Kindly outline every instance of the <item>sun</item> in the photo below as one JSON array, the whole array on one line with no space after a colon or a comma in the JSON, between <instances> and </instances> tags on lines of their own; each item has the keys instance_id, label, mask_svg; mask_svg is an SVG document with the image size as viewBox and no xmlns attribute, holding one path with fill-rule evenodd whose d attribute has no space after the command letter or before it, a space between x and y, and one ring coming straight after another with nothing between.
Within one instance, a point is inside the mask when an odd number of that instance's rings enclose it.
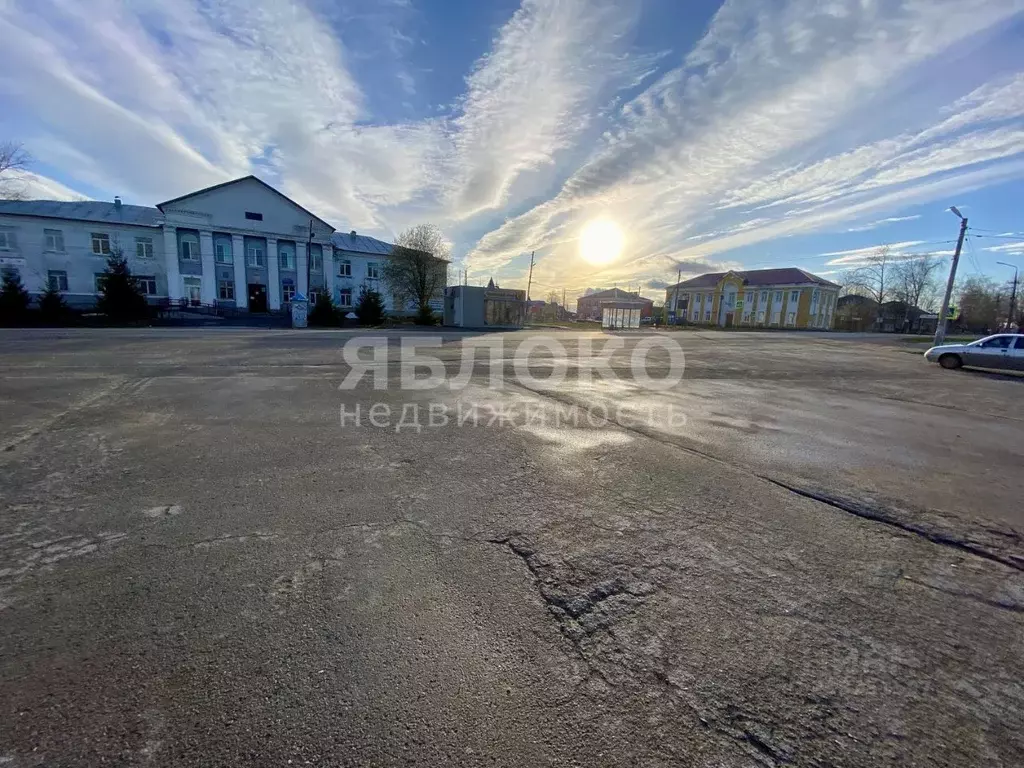
<instances>
[{"instance_id":1,"label":"sun","mask_svg":"<svg viewBox=\"0 0 1024 768\"><path fill-rule=\"evenodd\" d=\"M580 255L591 264L600 265L610 263L619 257L622 251L624 243L624 233L617 223L608 219L596 219L588 223L583 227L579 239Z\"/></svg>"}]
</instances>

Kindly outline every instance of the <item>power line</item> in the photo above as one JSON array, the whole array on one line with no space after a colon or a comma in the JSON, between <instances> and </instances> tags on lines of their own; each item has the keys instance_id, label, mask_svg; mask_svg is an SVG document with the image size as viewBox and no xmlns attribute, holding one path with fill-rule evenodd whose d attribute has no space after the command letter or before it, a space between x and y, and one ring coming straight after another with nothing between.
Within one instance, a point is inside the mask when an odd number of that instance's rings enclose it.
<instances>
[{"instance_id":1,"label":"power line","mask_svg":"<svg viewBox=\"0 0 1024 768\"><path fill-rule=\"evenodd\" d=\"M1024 241L1024 235L1017 235L1013 236L1005 235L979 234L974 233L973 236L978 238L999 239L1011 240L1020 241Z\"/></svg>"}]
</instances>

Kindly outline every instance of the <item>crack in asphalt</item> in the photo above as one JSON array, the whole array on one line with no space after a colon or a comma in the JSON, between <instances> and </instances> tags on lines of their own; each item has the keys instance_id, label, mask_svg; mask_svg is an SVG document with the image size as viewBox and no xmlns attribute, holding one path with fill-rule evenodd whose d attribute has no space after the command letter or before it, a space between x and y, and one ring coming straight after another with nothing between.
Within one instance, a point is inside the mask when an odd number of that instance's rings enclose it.
<instances>
[{"instance_id":1,"label":"crack in asphalt","mask_svg":"<svg viewBox=\"0 0 1024 768\"><path fill-rule=\"evenodd\" d=\"M634 587L617 578L602 582L581 593L567 594L558 582L542 572L542 567L537 561L537 551L519 540L514 535L487 539L487 543L505 547L523 562L533 579L539 595L556 621L560 632L571 645L578 657L588 669L588 676L597 676L610 687L616 686L591 658L583 644L583 640L601 629L608 629L621 616L606 612L604 617L611 620L603 626L599 621L593 627L585 624L588 617L616 597L627 597L638 605L655 588Z\"/></svg>"},{"instance_id":2,"label":"crack in asphalt","mask_svg":"<svg viewBox=\"0 0 1024 768\"><path fill-rule=\"evenodd\" d=\"M626 424L609 417L606 421L625 431L686 453L753 476L795 494L818 502L863 519L897 528L938 545L954 548L992 562L996 562L1019 571L1024 571L1024 556L1013 554L1004 555L985 546L926 526L902 520L884 508L869 506L816 491L800 487L768 475L757 473L746 467L692 447L679 444L652 430L646 430L635 424ZM572 398L528 387L517 381L510 381L506 383L535 395L578 408L585 407ZM999 531L1000 534L1019 543L1020 535ZM990 526L980 525L983 530L992 531Z\"/></svg>"},{"instance_id":3,"label":"crack in asphalt","mask_svg":"<svg viewBox=\"0 0 1024 768\"><path fill-rule=\"evenodd\" d=\"M757 477L800 496L823 503L860 518L888 525L921 537L933 543L957 549L987 560L1005 565L1020 571L1024 571L1024 559L1011 555L1002 556L970 541L959 538L934 530L922 525L897 519L882 510L820 492L798 487L772 477L755 473Z\"/></svg>"}]
</instances>

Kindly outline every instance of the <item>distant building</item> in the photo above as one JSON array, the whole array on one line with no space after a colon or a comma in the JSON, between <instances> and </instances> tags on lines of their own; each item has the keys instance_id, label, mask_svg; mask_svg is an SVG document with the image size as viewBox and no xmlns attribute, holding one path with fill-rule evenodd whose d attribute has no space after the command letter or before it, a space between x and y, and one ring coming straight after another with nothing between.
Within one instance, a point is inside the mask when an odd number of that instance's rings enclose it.
<instances>
[{"instance_id":1,"label":"distant building","mask_svg":"<svg viewBox=\"0 0 1024 768\"><path fill-rule=\"evenodd\" d=\"M671 321L729 327L733 326L832 329L839 285L797 268L772 269L707 273L666 288L666 307Z\"/></svg>"},{"instance_id":2,"label":"distant building","mask_svg":"<svg viewBox=\"0 0 1024 768\"><path fill-rule=\"evenodd\" d=\"M525 321L525 309L526 303L524 290L497 288L491 280L487 287L461 285L451 286L445 289L443 323L447 326L467 328L521 328Z\"/></svg>"},{"instance_id":3,"label":"distant building","mask_svg":"<svg viewBox=\"0 0 1024 768\"><path fill-rule=\"evenodd\" d=\"M186 194L151 207L100 201L0 201L0 271L16 271L30 293L41 294L48 286L60 291L68 303L79 308L96 304L100 277L112 252L122 252L147 299L154 303L182 303L263 312L285 309L296 293L314 298L328 294L343 308L353 307L363 285L381 290L388 312L414 312L416 307L401 307L382 284L381 274L394 245L354 232L336 232L333 226L253 175ZM440 292L430 303L437 311L443 307Z\"/></svg>"},{"instance_id":4,"label":"distant building","mask_svg":"<svg viewBox=\"0 0 1024 768\"><path fill-rule=\"evenodd\" d=\"M603 308L606 303L627 302L637 302L641 312L641 317L650 317L653 313L653 300L644 298L635 292L629 292L617 288L613 288L582 296L577 299L577 316L579 320L588 320L601 321L604 315Z\"/></svg>"}]
</instances>

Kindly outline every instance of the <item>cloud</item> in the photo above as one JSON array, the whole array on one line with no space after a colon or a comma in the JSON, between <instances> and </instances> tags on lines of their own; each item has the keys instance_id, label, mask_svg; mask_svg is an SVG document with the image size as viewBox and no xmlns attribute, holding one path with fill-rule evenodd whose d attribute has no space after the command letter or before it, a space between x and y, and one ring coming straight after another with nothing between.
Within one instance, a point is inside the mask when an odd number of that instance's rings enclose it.
<instances>
[{"instance_id":1,"label":"cloud","mask_svg":"<svg viewBox=\"0 0 1024 768\"><path fill-rule=\"evenodd\" d=\"M12 188L22 195L25 199L73 201L82 200L88 200L87 196L57 181L31 171L17 170L9 173Z\"/></svg>"},{"instance_id":2,"label":"cloud","mask_svg":"<svg viewBox=\"0 0 1024 768\"><path fill-rule=\"evenodd\" d=\"M1024 241L1016 242L1002 244L995 246L986 247L982 250L999 254L1024 255Z\"/></svg>"},{"instance_id":3,"label":"cloud","mask_svg":"<svg viewBox=\"0 0 1024 768\"><path fill-rule=\"evenodd\" d=\"M892 260L909 260L926 256L941 257L953 255L954 250L940 250L930 249L910 251L906 250L927 244L922 241L907 241L896 243L875 245L856 249L830 252L821 254L822 259L830 259L826 262L826 266L845 266L850 267L868 263L885 248L888 256Z\"/></svg>"},{"instance_id":4,"label":"cloud","mask_svg":"<svg viewBox=\"0 0 1024 768\"><path fill-rule=\"evenodd\" d=\"M770 9L754 4L726 3L713 20L706 36L679 68L668 72L626 105L607 138L552 199L502 224L479 240L470 260L494 265L531 246L544 243L569 220L581 221L600 211L614 210L634 237L629 269L667 270L672 260L695 252L712 253L777 236L812 230L874 210L890 189L902 189L933 176L1012 157L1022 151L1021 138L1012 127L986 128L965 136L946 136L948 129L934 132L941 142L919 146L913 131L905 131L837 152L831 149L834 133L850 130L851 121L871 125L870 107L888 87L908 87L913 78L933 78L919 66L953 46L977 45L977 35L1002 23L1020 10L1016 2L910 3L894 14L888 6L855 2L816 3L808 0ZM759 206L786 206L757 217L757 224L743 229L736 222L695 233L691 221L703 215L714 221L732 209L749 209ZM565 248L552 248L552 257L563 261ZM874 131L887 129L884 120L875 119ZM936 189L929 180L918 188Z\"/></svg>"},{"instance_id":5,"label":"cloud","mask_svg":"<svg viewBox=\"0 0 1024 768\"><path fill-rule=\"evenodd\" d=\"M867 224L847 229L848 232L853 232L866 231L893 223L916 220L921 218L920 214L905 216L889 217L871 222Z\"/></svg>"},{"instance_id":6,"label":"cloud","mask_svg":"<svg viewBox=\"0 0 1024 768\"><path fill-rule=\"evenodd\" d=\"M796 235L841 229L857 232L907 221L906 238L916 231L907 207L1024 176L1024 73L1006 71L1014 45L998 35L1021 17L1021 0L833 0L725 1L691 51L643 49L640 0L526 0L488 32L483 52L466 70L461 93L436 93L412 54L425 46L410 27L423 11L406 0L182 0L171 5L155 0L49 0L45 3L0 2L0 102L8 129L48 168L61 169L66 191L36 182L55 196L83 187L146 204L253 171L342 227L389 236L408 225L429 219L447 227L470 268L515 283L526 252L538 249L535 280L549 287L673 282L679 262L699 272L743 267L728 251ZM579 259L575 242L580 228L599 215L620 223L627 241L621 260L598 268ZM445 106L420 115L405 104L417 101Z\"/></svg>"}]
</instances>

